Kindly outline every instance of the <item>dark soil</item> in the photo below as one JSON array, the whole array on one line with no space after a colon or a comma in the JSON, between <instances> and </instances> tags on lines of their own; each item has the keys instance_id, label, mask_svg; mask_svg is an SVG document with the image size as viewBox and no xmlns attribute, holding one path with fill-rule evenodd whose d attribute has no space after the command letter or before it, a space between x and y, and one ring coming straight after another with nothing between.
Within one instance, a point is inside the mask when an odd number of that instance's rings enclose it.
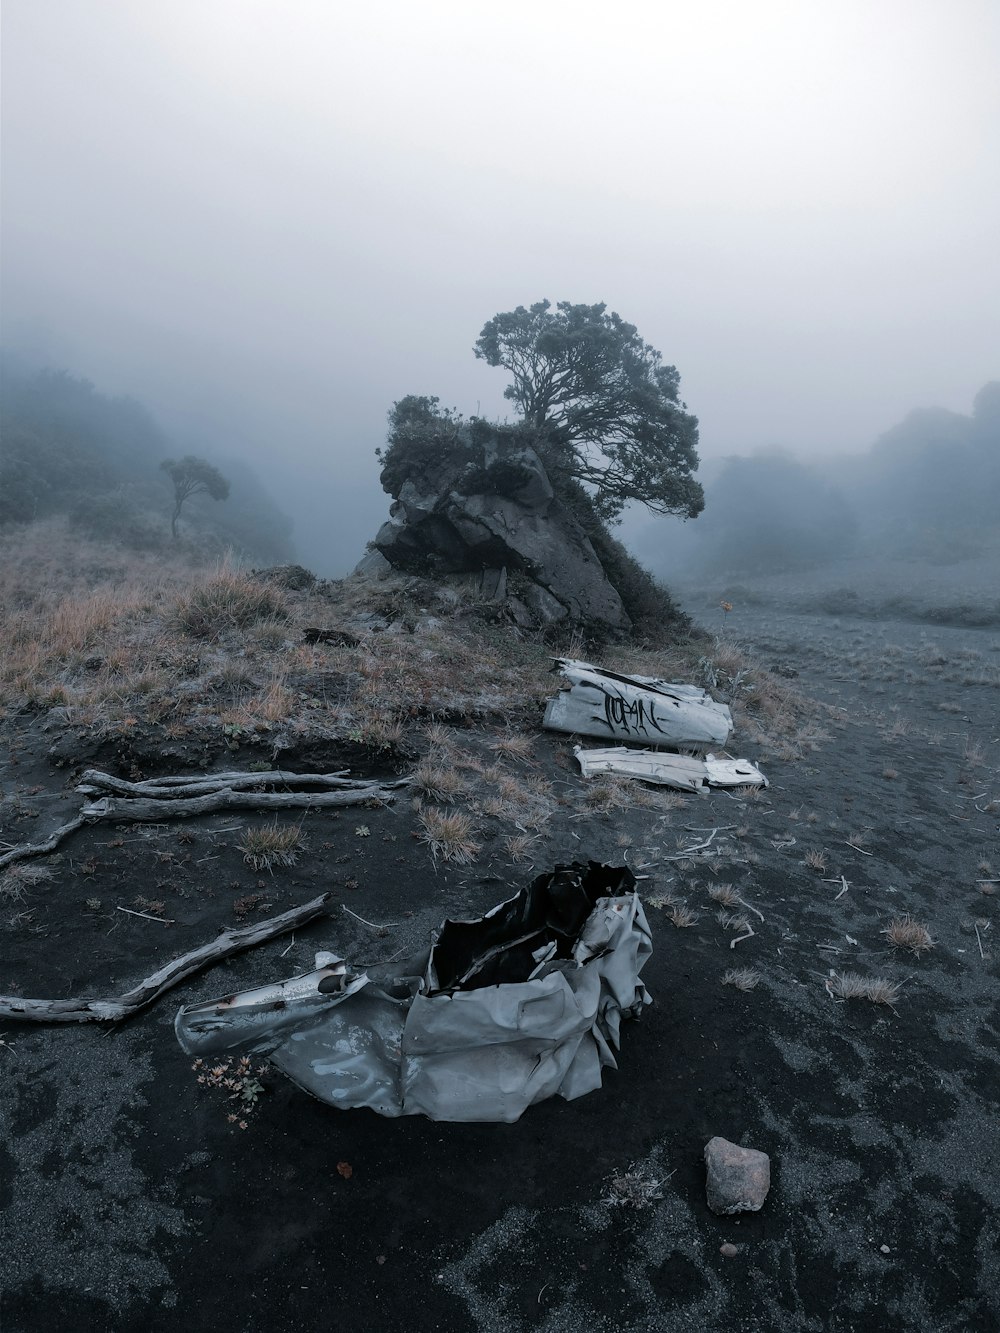
<instances>
[{"instance_id":1,"label":"dark soil","mask_svg":"<svg viewBox=\"0 0 1000 1333\"><path fill-rule=\"evenodd\" d=\"M824 703L826 736L797 761L733 746L762 764L773 785L760 799L688 796L678 808L588 812L566 739L538 732L521 772L545 774L565 799L532 850L533 865L512 865L495 822L473 866L433 865L406 799L393 807L305 813L300 863L258 875L238 851L241 828L269 817L215 816L158 826L98 825L76 833L48 863L55 877L0 903L0 991L32 996L119 994L171 956L210 939L220 928L333 891L334 915L193 978L121 1028L3 1025L0 1172L4 1233L0 1279L0 1330L42 1330L438 1330L1000 1330L1000 995L997 990L1000 883L999 825L1000 645L994 633L737 609L726 629ZM177 1006L309 970L317 948L368 964L420 946L443 916L475 916L557 862L588 857L636 869L655 938L645 979L655 1002L624 1034L620 1065L591 1096L533 1106L516 1125L455 1125L330 1110L275 1073L242 1130L218 1091L201 1086L171 1032ZM27 717L6 723L11 758L2 772L5 840L35 840L76 811L72 767L96 756L49 751L60 738ZM761 1213L720 1219L706 1209L702 1149L717 1134L771 1154L772 1189ZM896 1008L831 998L824 983L832 968L885 976L903 985ZM731 882L765 920L732 949L707 889ZM662 1181L661 1198L640 1209L607 1203L610 1178L632 1168ZM920 958L893 954L881 930L904 913L929 926L937 947ZM181 767L140 740L131 755L99 757L120 775ZM657 900L674 893L699 914L695 926L678 930ZM746 994L720 982L730 966L757 967L761 984ZM354 756L362 772L396 774L400 755ZM199 754L189 766L250 763L259 755ZM300 754L301 768L340 767L345 755ZM715 840L687 863L668 859L717 828ZM465 734L463 745L486 747L488 732ZM826 868L810 869L806 854L823 853Z\"/></svg>"}]
</instances>

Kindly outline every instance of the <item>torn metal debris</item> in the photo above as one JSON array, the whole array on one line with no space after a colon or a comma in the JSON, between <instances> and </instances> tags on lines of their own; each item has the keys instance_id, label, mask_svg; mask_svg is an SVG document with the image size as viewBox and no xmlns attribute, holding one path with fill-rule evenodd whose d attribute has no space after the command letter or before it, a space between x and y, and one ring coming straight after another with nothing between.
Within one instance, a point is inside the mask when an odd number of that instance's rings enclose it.
<instances>
[{"instance_id":1,"label":"torn metal debris","mask_svg":"<svg viewBox=\"0 0 1000 1333\"><path fill-rule=\"evenodd\" d=\"M570 1101L601 1086L603 1066L615 1068L621 1018L637 1016L650 999L638 976L651 952L651 935L630 870L591 863L559 866L475 921L445 921L428 949L411 959L356 972L335 954L318 953L314 972L271 985L180 1009L175 1024L178 1040L188 1055L205 1056L239 1053L264 1055L305 1090L339 1108L368 1107L388 1117L417 1114L448 1121L515 1121L529 1105L557 1094Z\"/></svg>"},{"instance_id":2,"label":"torn metal debris","mask_svg":"<svg viewBox=\"0 0 1000 1333\"><path fill-rule=\"evenodd\" d=\"M585 779L603 773L632 778L655 784L704 793L711 787L768 786L767 779L759 769L749 761L742 759L719 758L709 753L704 759L683 755L619 747L586 750L577 745L573 750Z\"/></svg>"},{"instance_id":3,"label":"torn metal debris","mask_svg":"<svg viewBox=\"0 0 1000 1333\"><path fill-rule=\"evenodd\" d=\"M725 746L732 731L732 716L728 706L715 702L707 692L695 686L671 683L653 677L629 676L598 668L581 661L558 658L555 667L570 683L570 688L559 692L547 705L542 725L552 730L597 737L636 741L647 745L669 747Z\"/></svg>"}]
</instances>

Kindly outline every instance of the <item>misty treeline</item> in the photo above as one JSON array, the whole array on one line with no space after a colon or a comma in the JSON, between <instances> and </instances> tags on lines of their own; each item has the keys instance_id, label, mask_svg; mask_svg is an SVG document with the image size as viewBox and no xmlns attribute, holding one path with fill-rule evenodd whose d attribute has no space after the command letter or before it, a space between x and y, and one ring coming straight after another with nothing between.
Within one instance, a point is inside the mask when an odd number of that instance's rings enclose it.
<instances>
[{"instance_id":1,"label":"misty treeline","mask_svg":"<svg viewBox=\"0 0 1000 1333\"><path fill-rule=\"evenodd\" d=\"M84 535L140 550L156 550L172 544L171 522L185 549L208 558L228 552L270 564L291 559L291 519L279 510L250 468L236 458L219 461L226 483L224 504L215 502L207 489L190 495L180 524L175 478L161 466L180 452L141 404L132 399L107 397L90 383L61 370L26 370L7 358L0 362L0 524L22 523L61 514Z\"/></svg>"},{"instance_id":2,"label":"misty treeline","mask_svg":"<svg viewBox=\"0 0 1000 1333\"><path fill-rule=\"evenodd\" d=\"M948 563L1000 551L1000 382L990 382L976 396L968 416L940 408L918 408L878 438L866 452L806 463L781 450L723 460L705 480L705 511L696 524L666 526L644 533L641 544L657 574L779 573L816 568L850 556Z\"/></svg>"}]
</instances>

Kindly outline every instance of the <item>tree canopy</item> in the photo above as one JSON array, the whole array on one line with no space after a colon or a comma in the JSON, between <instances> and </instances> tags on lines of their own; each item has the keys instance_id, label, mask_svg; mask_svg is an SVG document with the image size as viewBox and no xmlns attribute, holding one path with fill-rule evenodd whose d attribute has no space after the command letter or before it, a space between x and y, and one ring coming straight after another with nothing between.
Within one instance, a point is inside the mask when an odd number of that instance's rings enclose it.
<instances>
[{"instance_id":1,"label":"tree canopy","mask_svg":"<svg viewBox=\"0 0 1000 1333\"><path fill-rule=\"evenodd\" d=\"M504 392L537 433L550 473L562 471L586 486L598 516L614 522L628 501L639 501L656 514L695 517L704 507L702 487L692 476L698 465L698 422L678 396L680 377L675 367L662 364L661 354L641 339L636 329L602 304L590 305L543 301L494 316L484 327L474 347L476 357L512 373L513 381Z\"/></svg>"},{"instance_id":2,"label":"tree canopy","mask_svg":"<svg viewBox=\"0 0 1000 1333\"><path fill-rule=\"evenodd\" d=\"M193 455L186 455L179 460L165 459L160 466L170 477L174 488L174 507L171 518L172 537L177 538L177 521L186 500L196 494L203 493L218 501L224 500L229 496L230 484L217 469L206 461Z\"/></svg>"}]
</instances>

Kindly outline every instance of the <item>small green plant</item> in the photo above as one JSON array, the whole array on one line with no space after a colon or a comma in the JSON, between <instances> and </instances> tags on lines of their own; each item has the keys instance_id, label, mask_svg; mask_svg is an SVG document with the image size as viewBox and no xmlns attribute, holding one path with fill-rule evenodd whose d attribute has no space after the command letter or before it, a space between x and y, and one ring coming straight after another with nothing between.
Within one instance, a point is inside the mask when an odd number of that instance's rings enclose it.
<instances>
[{"instance_id":1,"label":"small green plant","mask_svg":"<svg viewBox=\"0 0 1000 1333\"><path fill-rule=\"evenodd\" d=\"M244 1131L248 1128L247 1116L257 1109L258 1101L266 1086L260 1080L267 1074L267 1067L263 1065L253 1068L250 1058L232 1056L214 1066L207 1066L201 1058L196 1058L191 1067L196 1075L198 1084L223 1093L228 1103L235 1103L234 1108L226 1113L226 1121Z\"/></svg>"}]
</instances>

